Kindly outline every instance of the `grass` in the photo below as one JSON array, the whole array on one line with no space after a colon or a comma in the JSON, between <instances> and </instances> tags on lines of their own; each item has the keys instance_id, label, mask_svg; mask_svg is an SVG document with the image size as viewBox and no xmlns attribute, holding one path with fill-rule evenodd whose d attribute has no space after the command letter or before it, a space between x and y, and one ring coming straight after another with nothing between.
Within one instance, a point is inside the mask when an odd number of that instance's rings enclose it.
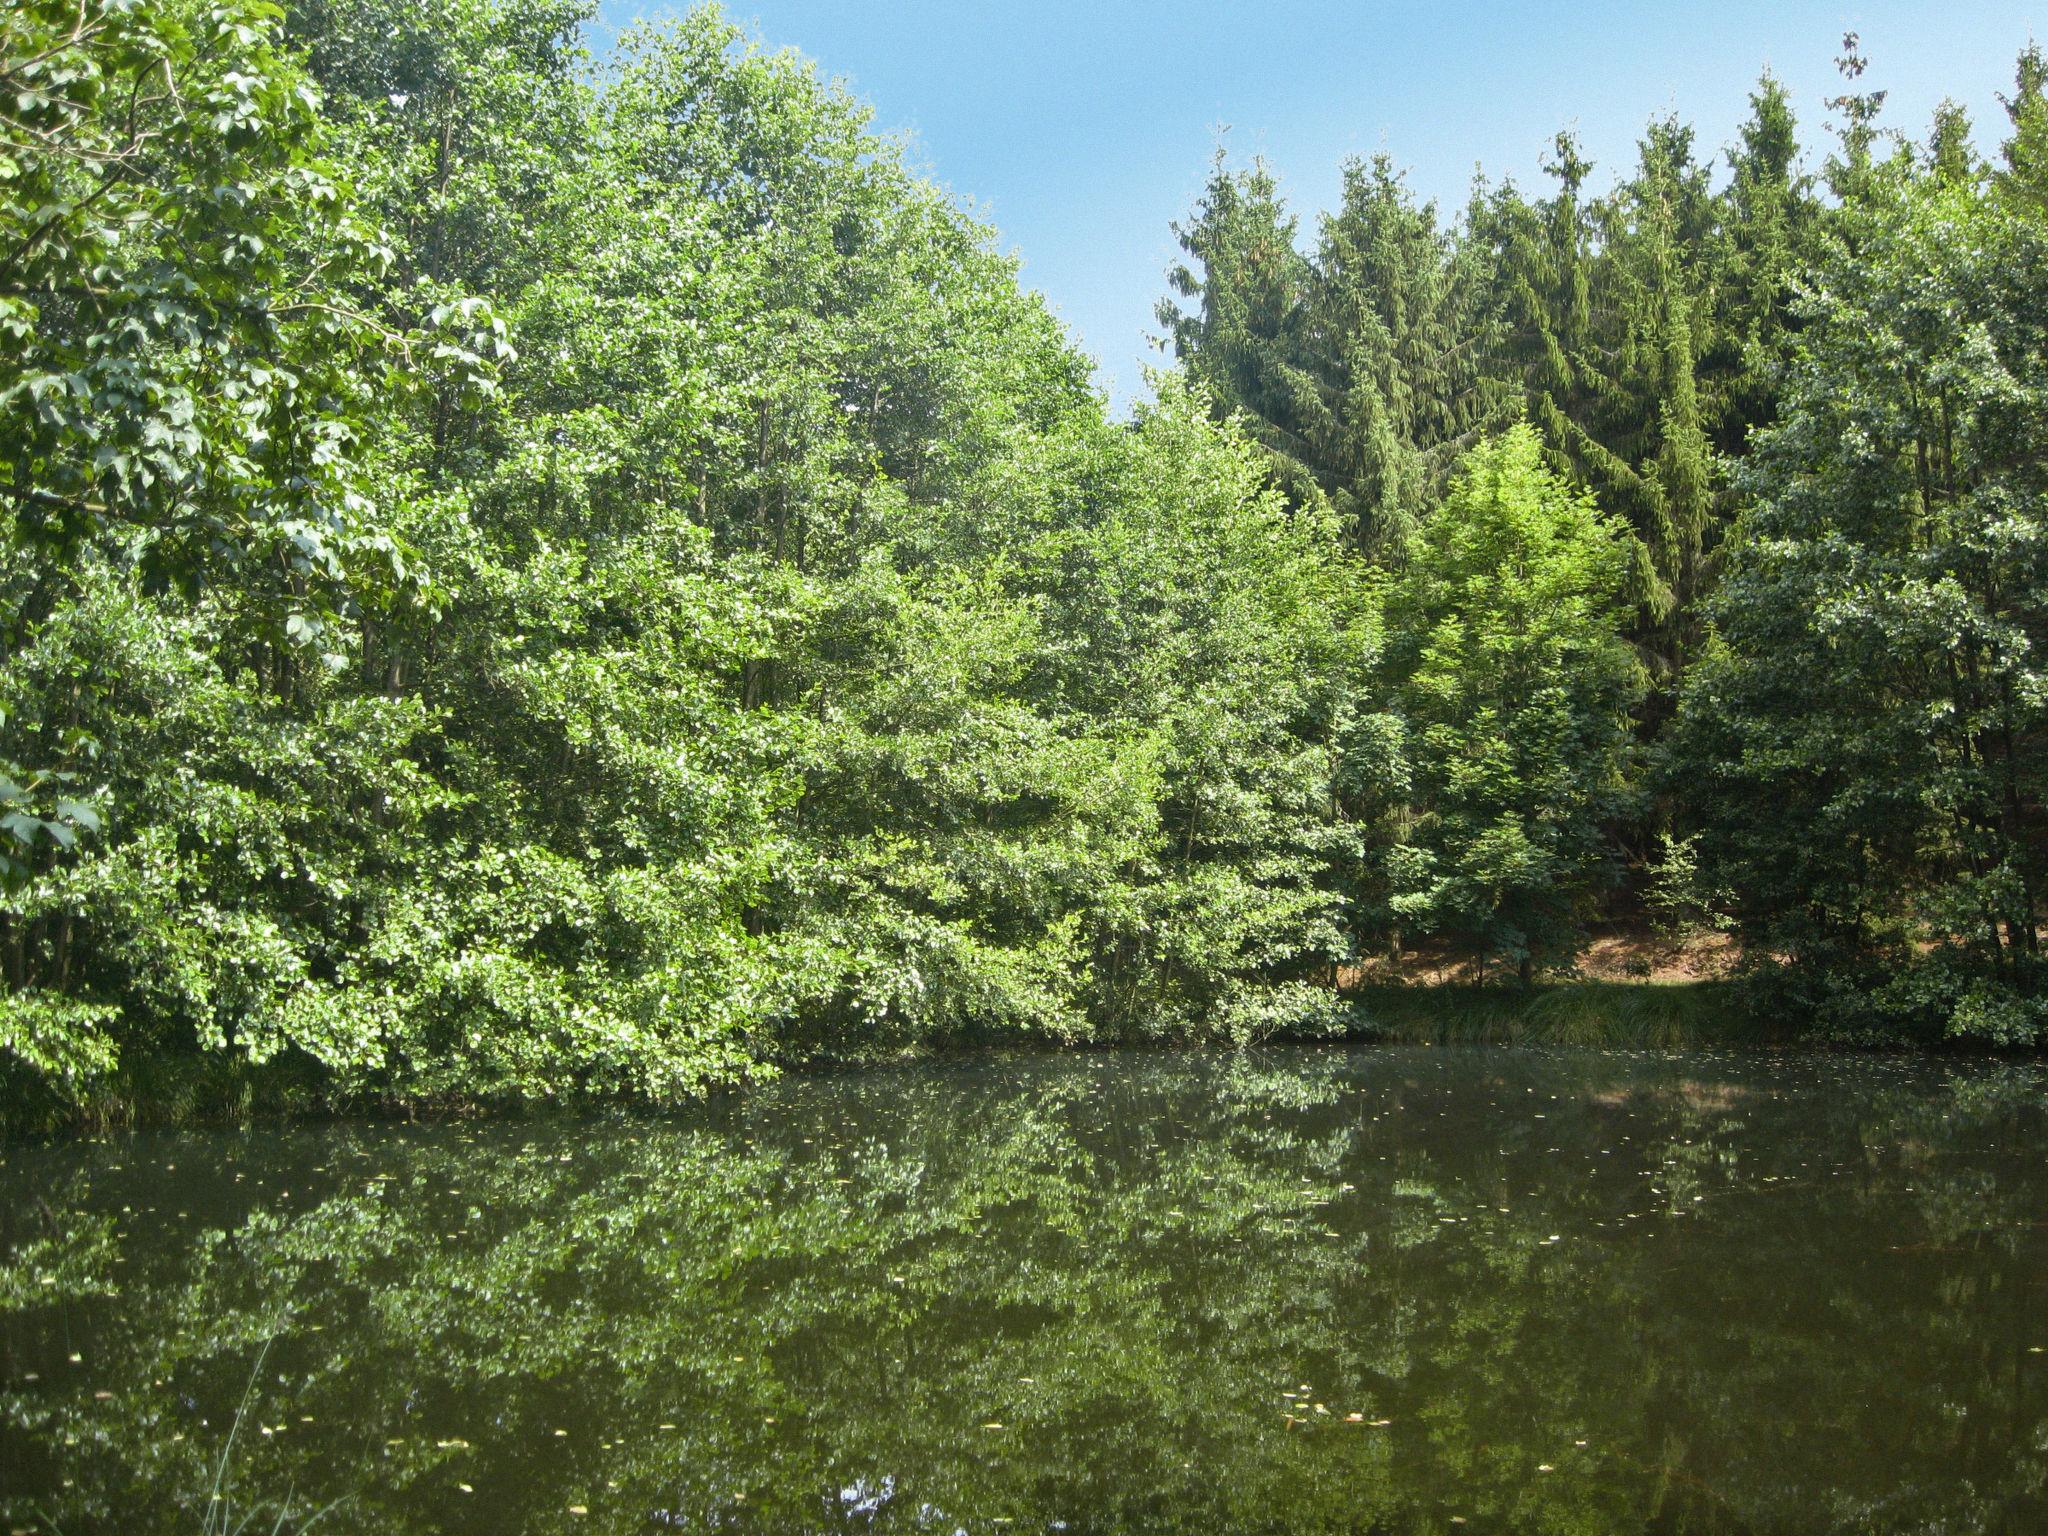
<instances>
[{"instance_id":1,"label":"grass","mask_svg":"<svg viewBox=\"0 0 2048 1536\"><path fill-rule=\"evenodd\" d=\"M1382 984L1357 986L1347 994L1357 1014L1357 1038L1412 1044L1541 1045L1672 1050L1718 1046L1756 1046L1789 1043L1802 1033L1750 1010L1738 985L1724 981L1678 982L1570 981L1529 986L1458 984L1416 985Z\"/></svg>"},{"instance_id":2,"label":"grass","mask_svg":"<svg viewBox=\"0 0 2048 1536\"><path fill-rule=\"evenodd\" d=\"M283 1536L288 1531L301 1536L345 1501L338 1499L315 1511L297 1512L295 1493L289 1491L281 1504L246 1501L239 1519L235 1517L233 1452L254 1399L263 1365L276 1336L274 1332L265 1340L252 1365L250 1376L215 1467L201 1527L201 1536ZM266 1515L271 1517L268 1527L256 1523Z\"/></svg>"}]
</instances>

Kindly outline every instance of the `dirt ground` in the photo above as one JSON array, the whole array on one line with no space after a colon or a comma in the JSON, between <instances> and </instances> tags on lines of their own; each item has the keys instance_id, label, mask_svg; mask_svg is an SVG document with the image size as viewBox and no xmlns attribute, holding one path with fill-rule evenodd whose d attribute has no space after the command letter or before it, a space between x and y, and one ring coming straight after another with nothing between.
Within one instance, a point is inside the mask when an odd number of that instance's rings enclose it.
<instances>
[{"instance_id":1,"label":"dirt ground","mask_svg":"<svg viewBox=\"0 0 2048 1536\"><path fill-rule=\"evenodd\" d=\"M1576 976L1586 980L1676 983L1717 979L1732 973L1740 959L1739 945L1727 934L1701 933L1675 939L1644 928L1614 927L1596 932L1576 960ZM1481 979L1470 957L1447 949L1420 947L1404 950L1396 961L1379 960L1339 968L1339 988L1398 981L1410 984L1467 983Z\"/></svg>"}]
</instances>

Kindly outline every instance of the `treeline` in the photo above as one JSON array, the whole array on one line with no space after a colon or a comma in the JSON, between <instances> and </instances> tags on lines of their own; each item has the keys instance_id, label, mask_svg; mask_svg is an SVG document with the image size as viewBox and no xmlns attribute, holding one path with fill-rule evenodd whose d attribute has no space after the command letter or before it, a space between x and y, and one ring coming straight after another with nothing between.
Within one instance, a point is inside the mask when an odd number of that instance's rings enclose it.
<instances>
[{"instance_id":1,"label":"treeline","mask_svg":"<svg viewBox=\"0 0 2048 1536\"><path fill-rule=\"evenodd\" d=\"M334 1093L419 1099L621 1091L668 1099L808 1053L955 1035L1239 1037L1330 1021L1348 827L1330 787L1377 630L1332 525L1267 493L1256 458L1176 385L1129 428L1109 420L1080 358L992 241L804 62L756 50L712 11L631 35L600 69L581 55L576 0L308 0L281 17L257 0L25 0L0 16L0 307L4 833L0 1051L16 1081L75 1095L120 1063L195 1053L314 1063Z\"/></svg>"},{"instance_id":2,"label":"treeline","mask_svg":"<svg viewBox=\"0 0 2048 1536\"><path fill-rule=\"evenodd\" d=\"M1586 923L1633 890L1691 921L1737 923L1753 960L1839 1024L2033 1033L2041 688L2032 663L2043 438L2041 68L2027 56L2004 160L1980 166L1952 115L1925 151L1885 140L1870 97L1850 96L1826 194L1803 178L1783 97L1766 85L1724 191L1676 126L1652 130L1639 177L1602 199L1566 140L1552 198L1488 188L1449 231L1382 165L1358 168L1310 257L1264 173L1221 170L1194 221L1172 329L1186 365L1128 425L1110 420L1080 358L992 240L804 62L755 49L713 10L632 34L599 66L579 51L579 0L311 0L281 15L257 0L20 0L0 26L0 1068L9 1089L63 1104L150 1060L296 1061L337 1098L676 1097L810 1055L949 1037L1236 1038L1340 1028L1339 964L1423 943L1509 976L1569 969Z\"/></svg>"},{"instance_id":3,"label":"treeline","mask_svg":"<svg viewBox=\"0 0 2048 1536\"><path fill-rule=\"evenodd\" d=\"M1650 123L1633 167L1601 192L1575 139L1557 137L1540 194L1482 179L1455 220L1414 198L1388 158L1346 164L1341 200L1306 240L1269 169L1222 160L1179 236L1187 257L1158 313L1183 368L1257 445L1292 507L1335 519L1387 593L1388 641L1372 701L1389 716L1349 771L1375 780L1345 803L1369 842L1348 912L1361 946L1444 941L1530 969L1569 962L1591 915L1734 933L1759 1007L1790 1011L1843 1035L2036 1041L2045 1033L2040 946L2048 886L2042 641L2048 640L2048 67L2035 47L2021 55L1996 158L1980 159L1965 114L1946 103L1920 140L1888 128L1854 36L1845 40L1829 150L1810 171L1785 90L1766 74L1735 143L1717 157L1674 118ZM1474 525L1479 485L1499 507L1555 506L1508 543Z\"/></svg>"}]
</instances>

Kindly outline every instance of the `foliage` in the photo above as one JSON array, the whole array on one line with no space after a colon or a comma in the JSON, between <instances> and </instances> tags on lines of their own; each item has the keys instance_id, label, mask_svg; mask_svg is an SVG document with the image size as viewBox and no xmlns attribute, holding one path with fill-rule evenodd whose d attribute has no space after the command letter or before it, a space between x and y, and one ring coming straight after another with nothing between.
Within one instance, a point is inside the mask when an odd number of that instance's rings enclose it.
<instances>
[{"instance_id":1,"label":"foliage","mask_svg":"<svg viewBox=\"0 0 2048 1536\"><path fill-rule=\"evenodd\" d=\"M1640 692L1640 669L1616 632L1626 556L1616 530L1591 501L1544 469L1538 434L1521 425L1471 453L1443 503L1414 538L1389 604L1393 698L1408 731L1413 827L1389 857L1392 911L1423 935L1453 935L1485 958L1499 957L1529 976L1540 965L1569 964L1582 936L1580 922L1615 874L1607 827L1623 809L1632 747L1629 712Z\"/></svg>"},{"instance_id":2,"label":"foliage","mask_svg":"<svg viewBox=\"0 0 2048 1536\"><path fill-rule=\"evenodd\" d=\"M131 130L124 95L73 88L61 144L25 140L17 215L42 230L76 181L102 174L106 209L164 242L43 234L35 282L61 288L111 251L196 308L178 346L137 338L150 403L178 400L187 480L149 479L57 542L35 518L85 450L24 435L5 567L15 645L0 697L11 764L6 776L4 1052L18 1078L78 1099L127 1052L316 1063L334 1096L430 1100L627 1092L665 1101L817 1051L871 1050L967 1032L1244 1037L1330 1023L1342 866L1355 841L1328 788L1373 625L1326 522L1287 516L1235 441L1174 386L1132 431L1108 423L1077 356L990 237L868 130L865 111L792 56L761 54L712 11L632 36L594 84L573 44L577 12L545 3L418 9L367 1L304 6L285 21L325 96L290 64L274 12L204 13L204 47L161 8L9 39L9 68L34 74L49 46L168 90L140 99L171 126ZM179 223L201 180L232 178L261 194L232 231ZM269 116L223 126L194 115L195 68L231 74ZM64 309L74 372L122 348ZM125 433L127 406L100 401L49 430ZM196 240L231 265L183 273L171 253ZM155 181L111 169L109 144L146 162Z\"/></svg>"},{"instance_id":3,"label":"foliage","mask_svg":"<svg viewBox=\"0 0 2048 1536\"><path fill-rule=\"evenodd\" d=\"M1445 485L1454 457L1505 415L1507 393L1481 371L1470 333L1483 322L1476 248L1439 230L1434 205L1417 205L1387 156L1344 164L1342 206L1322 219L1316 253L1305 259L1296 248L1297 225L1265 165L1234 172L1219 152L1201 203L1176 235L1195 266L1179 264L1169 276L1176 298L1161 302L1157 314L1185 368L1267 453L1275 482L1296 504L1328 503L1366 554L1397 561L1409 534Z\"/></svg>"},{"instance_id":4,"label":"foliage","mask_svg":"<svg viewBox=\"0 0 2048 1536\"><path fill-rule=\"evenodd\" d=\"M2044 609L2044 488L2039 447L2048 435L2048 313L2033 281L2048 235L2018 176L1993 184L1918 167L1904 152L1864 174L1813 285L1778 423L1763 435L1746 475L1756 494L1714 609L1719 643L1689 681L1673 772L1687 778L1703 866L1729 889L1750 946L1789 959L1821 1006L1847 1028L1902 1027L1981 1035L2010 1044L2038 1038L2043 683L2037 651Z\"/></svg>"},{"instance_id":5,"label":"foliage","mask_svg":"<svg viewBox=\"0 0 2048 1536\"><path fill-rule=\"evenodd\" d=\"M1171 278L1186 307L1161 307L1182 364L1282 463L1272 477L1297 506L1339 505L1374 563L1398 571L1395 601L1456 578L1433 571L1461 508L1439 479L1446 457L1520 407L1548 469L1627 532L1623 608L1587 630L1619 629L1646 667L1649 686L1627 704L1639 755L1610 755L1616 722L1602 705L1602 746L1556 774L1516 760L1510 731L1479 711L1456 735L1413 690L1414 631L1449 610L1389 615L1388 666L1360 698L1341 784L1366 852L1347 894L1358 944L1395 954L1459 906L1470 944L1493 900L1487 881L1447 873L1488 859L1490 826L1441 816L1426 745L1534 827L1577 829L1562 868L1528 866L1526 891L1549 911L1737 930L1762 995L1866 1035L1950 1031L2015 1044L2039 1038L2041 842L2038 554L2044 341L2030 276L2041 262L2044 70L2037 49L2023 54L2006 108L2012 133L1994 167L1978 156L1961 110L1944 103L1920 147L1887 125L1857 36L1842 45L1833 154L1807 170L1788 93L1766 74L1717 183L1688 126L1666 117L1648 125L1634 167L1603 192L1569 133L1552 143L1545 196L1481 180L1461 219L1444 228L1408 204L1388 163L1347 167L1344 203L1307 252L1272 175L1219 163L1182 241L1191 261ZM1538 923L1559 962L1569 961L1572 923ZM1337 378L1379 380L1366 394L1330 385Z\"/></svg>"},{"instance_id":6,"label":"foliage","mask_svg":"<svg viewBox=\"0 0 2048 1536\"><path fill-rule=\"evenodd\" d=\"M1130 423L1111 421L1080 356L979 225L804 60L762 51L712 9L629 33L600 67L580 52L578 0L307 0L284 14L252 0L27 0L0 26L0 1002L0 1088L82 1110L109 1081L240 1076L265 1064L337 1102L687 1096L794 1062L967 1038L1240 1040L1337 1028L1341 967L1421 941L1522 977L1569 968L1589 917L1655 906L1739 928L1754 966L1788 962L1799 999L1873 1021L2023 1040L2037 1032L2039 414L2042 65L2024 57L1996 171L1946 108L1920 151L1887 135L1852 38L1827 204L1801 165L1790 103L1766 77L1719 188L1683 124L1652 123L1632 173L1603 195L1570 137L1555 141L1548 196L1481 183L1457 220L1417 203L1389 159L1352 164L1308 251L1273 175L1217 161L1159 315L1182 365Z\"/></svg>"}]
</instances>

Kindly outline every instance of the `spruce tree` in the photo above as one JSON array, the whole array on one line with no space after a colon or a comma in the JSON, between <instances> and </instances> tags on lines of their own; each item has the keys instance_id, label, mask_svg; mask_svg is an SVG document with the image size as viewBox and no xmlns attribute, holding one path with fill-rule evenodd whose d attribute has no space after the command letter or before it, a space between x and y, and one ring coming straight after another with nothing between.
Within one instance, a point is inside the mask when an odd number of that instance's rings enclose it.
<instances>
[{"instance_id":1,"label":"spruce tree","mask_svg":"<svg viewBox=\"0 0 2048 1536\"><path fill-rule=\"evenodd\" d=\"M1168 272L1173 295L1155 308L1164 338L1191 378L1204 385L1219 416L1239 415L1249 436L1264 450L1274 483L1298 506L1323 501L1328 477L1319 471L1315 442L1329 408L1318 396L1322 386L1307 362L1309 265L1296 246L1298 227L1269 168L1257 161L1247 170L1231 170L1219 148L1203 196L1190 219L1173 227L1188 261Z\"/></svg>"},{"instance_id":2,"label":"spruce tree","mask_svg":"<svg viewBox=\"0 0 2048 1536\"><path fill-rule=\"evenodd\" d=\"M1774 418L1777 377L1798 324L1793 309L1793 282L1811 263L1820 212L1812 178L1800 169L1797 122L1783 84L1766 72L1750 96L1751 113L1728 157L1730 182L1719 197L1712 252L1713 340L1701 353L1700 380L1702 407L1713 450L1736 457L1746 452L1751 431Z\"/></svg>"},{"instance_id":3,"label":"spruce tree","mask_svg":"<svg viewBox=\"0 0 2048 1536\"><path fill-rule=\"evenodd\" d=\"M1345 164L1342 203L1322 224L1310 291L1310 345L1319 380L1313 438L1333 504L1367 555L1394 559L1442 489L1455 455L1470 444L1480 423L1498 414L1503 395L1479 371L1474 269L1461 244L1439 226L1434 204L1417 204L1388 156Z\"/></svg>"}]
</instances>

